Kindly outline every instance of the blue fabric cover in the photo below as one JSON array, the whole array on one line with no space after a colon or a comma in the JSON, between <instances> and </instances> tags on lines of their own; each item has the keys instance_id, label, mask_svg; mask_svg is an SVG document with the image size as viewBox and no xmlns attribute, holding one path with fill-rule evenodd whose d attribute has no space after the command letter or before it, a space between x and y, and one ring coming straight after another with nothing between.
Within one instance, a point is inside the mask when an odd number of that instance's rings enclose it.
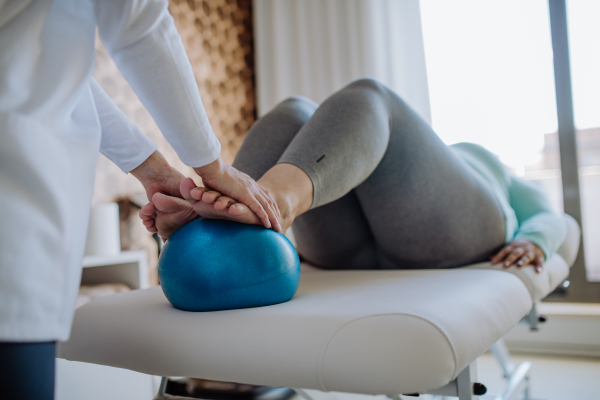
<instances>
[{"instance_id":1,"label":"blue fabric cover","mask_svg":"<svg viewBox=\"0 0 600 400\"><path fill-rule=\"evenodd\" d=\"M164 246L159 259L158 272L161 286L167 298L175 308L190 311L211 311L255 307L276 304L290 300L298 288L300 277L300 262L294 247L284 235L257 225L250 225L222 220L211 220L200 218L189 223L176 231L168 240Z\"/></svg>"}]
</instances>

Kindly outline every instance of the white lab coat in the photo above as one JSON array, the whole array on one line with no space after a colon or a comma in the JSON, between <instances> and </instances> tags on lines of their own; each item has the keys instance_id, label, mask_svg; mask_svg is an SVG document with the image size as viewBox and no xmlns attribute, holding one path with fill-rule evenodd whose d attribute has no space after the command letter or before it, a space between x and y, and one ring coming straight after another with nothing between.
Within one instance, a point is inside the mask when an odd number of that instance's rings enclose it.
<instances>
[{"instance_id":1,"label":"white lab coat","mask_svg":"<svg viewBox=\"0 0 600 400\"><path fill-rule=\"evenodd\" d=\"M220 146L211 129L200 99L191 67L164 0L0 0L0 210L3 219L0 234L0 341L51 341L68 339L79 281L97 157L99 149L127 172L141 163L157 147L128 122L91 78L94 62L94 44L96 27L110 55L152 116L183 162L192 167L205 165L219 157Z\"/></svg>"}]
</instances>

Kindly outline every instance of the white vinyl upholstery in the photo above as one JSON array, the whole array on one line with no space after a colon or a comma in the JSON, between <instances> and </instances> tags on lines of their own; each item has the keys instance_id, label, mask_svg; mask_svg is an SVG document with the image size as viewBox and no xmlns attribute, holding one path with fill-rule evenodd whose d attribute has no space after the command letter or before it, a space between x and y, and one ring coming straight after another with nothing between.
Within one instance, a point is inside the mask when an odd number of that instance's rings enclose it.
<instances>
[{"instance_id":1,"label":"white vinyl upholstery","mask_svg":"<svg viewBox=\"0 0 600 400\"><path fill-rule=\"evenodd\" d=\"M164 296L160 287L123 293L93 300L76 311L70 340L59 345L58 356L65 359L119 367L159 376L183 376L253 384L372 394L424 393L447 384L462 370L517 324L530 309L534 300L553 289L568 273L567 259L572 260L580 241L577 224L570 227L566 247L546 264L544 274L530 274L527 268L507 272L494 270L481 264L465 268L442 270L380 270L326 271L303 265L299 290L291 301L269 307L213 312L185 312L173 308Z\"/></svg>"},{"instance_id":2,"label":"white vinyl upholstery","mask_svg":"<svg viewBox=\"0 0 600 400\"><path fill-rule=\"evenodd\" d=\"M421 392L444 385L456 377L458 373L513 327L531 308L531 299L524 285L513 275L495 271L464 270L402 271L323 271L305 266L297 295L289 302L267 307L216 312L194 313L177 310L170 305L159 287L120 294L94 300L76 311L70 342L60 345L59 356L66 359L115 366L155 375L186 376L254 384L376 394L396 394L402 392Z\"/></svg>"},{"instance_id":3,"label":"white vinyl upholstery","mask_svg":"<svg viewBox=\"0 0 600 400\"><path fill-rule=\"evenodd\" d=\"M579 247L580 235L581 232L578 224L570 215L563 214L567 228L567 235L565 240L557 252L546 261L541 273L536 273L533 268L518 268L514 266L508 269L504 269L501 264L493 266L489 262L477 263L463 268L465 269L479 269L505 271L513 274L519 278L526 286L534 302L538 302L544 298L549 294L568 277L570 268L575 261Z\"/></svg>"},{"instance_id":4,"label":"white vinyl upholstery","mask_svg":"<svg viewBox=\"0 0 600 400\"><path fill-rule=\"evenodd\" d=\"M581 230L578 224L574 218L567 214L563 214L567 228L567 235L564 241L560 247L557 252L566 262L570 268L574 264L579 248L581 234Z\"/></svg>"}]
</instances>

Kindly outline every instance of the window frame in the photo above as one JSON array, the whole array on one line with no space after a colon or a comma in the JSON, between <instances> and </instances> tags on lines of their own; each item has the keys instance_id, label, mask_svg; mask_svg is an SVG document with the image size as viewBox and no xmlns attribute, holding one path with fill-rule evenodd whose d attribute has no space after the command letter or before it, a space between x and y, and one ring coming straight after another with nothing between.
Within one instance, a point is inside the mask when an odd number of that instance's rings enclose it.
<instances>
[{"instance_id":1,"label":"window frame","mask_svg":"<svg viewBox=\"0 0 600 400\"><path fill-rule=\"evenodd\" d=\"M581 196L578 166L576 132L574 120L573 98L571 76L567 11L566 0L548 0L553 57L558 127L559 147L563 194L564 212L572 216L582 227ZM576 260L570 271L568 288L562 293L558 293L546 299L550 301L600 303L600 283L587 281L586 264L583 248L583 235Z\"/></svg>"}]
</instances>

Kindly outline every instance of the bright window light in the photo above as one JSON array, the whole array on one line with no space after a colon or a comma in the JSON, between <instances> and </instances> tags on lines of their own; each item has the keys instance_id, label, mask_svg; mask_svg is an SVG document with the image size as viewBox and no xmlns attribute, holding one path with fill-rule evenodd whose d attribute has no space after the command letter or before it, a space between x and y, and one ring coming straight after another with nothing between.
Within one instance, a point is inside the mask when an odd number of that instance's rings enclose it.
<instances>
[{"instance_id":1,"label":"bright window light","mask_svg":"<svg viewBox=\"0 0 600 400\"><path fill-rule=\"evenodd\" d=\"M432 114L433 128L447 144L466 141L480 144L499 155L502 161L522 174L526 166L538 162L544 142L544 134L557 131L551 40L547 2L543 0L512 0L496 1L464 0L420 0Z\"/></svg>"}]
</instances>

